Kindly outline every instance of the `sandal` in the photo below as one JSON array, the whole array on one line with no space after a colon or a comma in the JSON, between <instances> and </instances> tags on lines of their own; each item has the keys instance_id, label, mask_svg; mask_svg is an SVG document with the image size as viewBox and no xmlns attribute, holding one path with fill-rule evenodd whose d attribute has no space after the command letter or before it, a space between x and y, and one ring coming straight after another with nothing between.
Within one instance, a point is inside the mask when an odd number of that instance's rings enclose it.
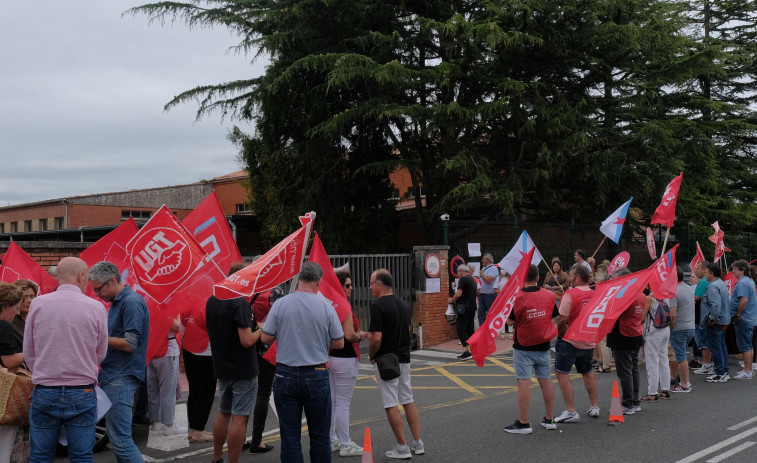
<instances>
[{"instance_id":1,"label":"sandal","mask_svg":"<svg viewBox=\"0 0 757 463\"><path fill-rule=\"evenodd\" d=\"M598 373L608 373L612 371L611 367L610 366L604 367L600 365L594 368L594 371Z\"/></svg>"},{"instance_id":2,"label":"sandal","mask_svg":"<svg viewBox=\"0 0 757 463\"><path fill-rule=\"evenodd\" d=\"M656 395L648 395L643 397L639 400L644 401L658 401L659 399L660 398Z\"/></svg>"}]
</instances>

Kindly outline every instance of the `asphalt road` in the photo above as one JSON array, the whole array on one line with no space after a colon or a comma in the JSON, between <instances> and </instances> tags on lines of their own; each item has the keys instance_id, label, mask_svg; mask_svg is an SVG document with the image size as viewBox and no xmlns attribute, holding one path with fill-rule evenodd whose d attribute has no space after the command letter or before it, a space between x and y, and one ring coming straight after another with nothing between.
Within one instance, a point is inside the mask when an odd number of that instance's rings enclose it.
<instances>
[{"instance_id":1,"label":"asphalt road","mask_svg":"<svg viewBox=\"0 0 757 463\"><path fill-rule=\"evenodd\" d=\"M686 463L701 462L754 463L757 459L757 380L713 384L705 382L704 376L692 375L693 393L673 395L672 399L642 405L642 412L627 417L621 426L608 426L608 412L615 373L598 374L600 418L587 417L588 398L579 375L573 378L576 401L581 417L580 422L559 425L556 431L542 429L538 424L544 414L543 402L537 384L532 391L530 418L534 432L529 435L508 434L502 430L517 418L517 393L512 361L508 356L490 357L482 369L471 361L461 362L450 352L421 351L412 353L413 383L416 403L420 410L422 433L427 454L413 457L415 461L440 462L543 462L667 462ZM365 428L371 429L374 462L391 461L382 454L395 444L384 414L369 365L364 358L351 407L351 433L353 440L362 445ZM166 438L143 427L134 427L135 439L146 460L152 462L182 461L208 463L212 458L212 444L188 444L184 435ZM272 411L267 422L264 441L278 447L278 423ZM276 449L266 454L254 455L243 453L242 461L269 462L279 461L279 453ZM96 453L95 462L116 462L111 449ZM555 381L556 398L555 415L559 414L565 406ZM184 405L178 404L176 422L181 423L186 416ZM731 373L739 370L736 358L730 358ZM308 439L304 427L303 448L307 459ZM647 390L645 373L642 365L642 391ZM360 462L358 456L343 460ZM214 408L207 430L212 427Z\"/></svg>"}]
</instances>

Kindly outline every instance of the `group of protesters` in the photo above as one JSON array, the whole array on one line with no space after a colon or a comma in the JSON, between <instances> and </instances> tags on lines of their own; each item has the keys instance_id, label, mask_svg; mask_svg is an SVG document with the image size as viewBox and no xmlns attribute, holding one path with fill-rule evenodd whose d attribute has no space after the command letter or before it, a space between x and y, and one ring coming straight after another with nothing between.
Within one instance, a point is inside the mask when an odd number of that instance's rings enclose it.
<instances>
[{"instance_id":1,"label":"group of protesters","mask_svg":"<svg viewBox=\"0 0 757 463\"><path fill-rule=\"evenodd\" d=\"M0 365L13 372L21 368L29 369L34 386L29 413L29 427L0 426L0 462L53 462L64 429L70 461L94 461L95 425L98 420L98 387L112 404L104 414L111 445L118 463L144 462L132 435L133 411L140 387L146 383L150 430L170 436L185 433L190 443L213 442L213 462L238 462L243 448L254 454L270 452L274 447L261 441L272 392L275 400L281 439L280 461L304 461L301 446L301 417L304 410L310 439L310 461L330 461L334 452L344 457L361 456L364 450L349 437L349 409L358 374L361 340L370 339L369 354L379 388L379 396L397 443L384 454L393 459L407 459L425 453L419 418L410 382L411 309L405 301L395 295L392 275L384 268L372 272L369 286L374 297L369 331L361 331L354 312L341 321L330 301L318 293L325 271L315 262L303 262L294 292L285 296L278 286L247 298L219 299L211 295L205 306L188 310L170 324L163 348L148 363L147 350L151 316L144 298L123 282L117 265L104 260L90 267L80 258L66 257L59 262L53 274L58 284L54 292L37 296L38 286L29 280L0 284ZM190 392L187 399L188 429L173 423L180 338ZM336 274L348 300L353 289L348 271ZM217 393L218 409L211 432L204 430ZM403 410L413 439L405 440L399 405ZM253 415L252 439L245 441L249 415ZM397 360L395 367L376 364L380 358ZM230 275L247 265L241 262L230 269ZM96 298L87 296L89 286Z\"/></svg>"},{"instance_id":2,"label":"group of protesters","mask_svg":"<svg viewBox=\"0 0 757 463\"><path fill-rule=\"evenodd\" d=\"M510 433L527 434L533 432L528 418L531 378L535 376L541 388L546 411L539 424L547 430L557 429L557 424L580 421L569 374L574 367L581 376L590 401L586 414L594 419L600 416L595 373L610 372L613 359L622 394L620 413L630 416L640 411L642 403L670 399L672 393L690 393L693 389L690 373L707 375L705 381L721 384L732 379L749 380L753 379L755 330L757 323L757 293L754 280L757 274L744 259L735 260L729 267L728 286L720 265L701 260L697 263L688 282L684 281L684 271L679 265L675 270L677 281L674 298L653 294L649 287L626 307L600 344L564 338L570 325L576 322L594 293L595 283L631 274L625 267L609 271L610 261L595 265L580 248L574 254L575 263L566 274L558 257L554 258L541 286L538 266L531 265L513 305L507 324L515 327L513 339L513 361L518 387L519 417L504 430ZM491 260L489 256L478 276L472 277L470 266L462 266L456 293L448 300L452 304L464 303L475 307L475 294L479 293L477 311L485 318L490 304L481 293ZM473 322L460 310L458 332L464 350L460 360L471 358L468 339L473 333ZM554 370L566 409L558 416L554 412L555 395L552 380L552 348L555 352ZM742 356L740 372L730 375L728 360L730 343L730 353ZM647 389L645 394L640 383L639 362L643 359L646 368ZM693 359L688 361L689 345L693 350Z\"/></svg>"}]
</instances>

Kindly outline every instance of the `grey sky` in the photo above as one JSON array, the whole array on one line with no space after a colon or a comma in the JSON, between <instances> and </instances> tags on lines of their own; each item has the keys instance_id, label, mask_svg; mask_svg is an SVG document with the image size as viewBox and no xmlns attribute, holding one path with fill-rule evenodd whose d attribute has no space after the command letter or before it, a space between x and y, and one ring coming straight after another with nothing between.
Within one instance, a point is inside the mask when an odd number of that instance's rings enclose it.
<instances>
[{"instance_id":1,"label":"grey sky","mask_svg":"<svg viewBox=\"0 0 757 463\"><path fill-rule=\"evenodd\" d=\"M34 1L7 0L0 4L0 206L4 206L66 196L189 183L218 176L240 169L235 148L225 139L232 122L221 123L220 116L210 116L195 124L196 104L190 103L165 112L162 107L176 94L200 85L217 83L260 75L265 63L256 62L254 68L247 57L227 53L228 47L236 44L237 38L224 29L188 29L183 23L149 26L146 16L120 16L127 9L147 2L128 0L83 1L38 0Z\"/></svg>"}]
</instances>

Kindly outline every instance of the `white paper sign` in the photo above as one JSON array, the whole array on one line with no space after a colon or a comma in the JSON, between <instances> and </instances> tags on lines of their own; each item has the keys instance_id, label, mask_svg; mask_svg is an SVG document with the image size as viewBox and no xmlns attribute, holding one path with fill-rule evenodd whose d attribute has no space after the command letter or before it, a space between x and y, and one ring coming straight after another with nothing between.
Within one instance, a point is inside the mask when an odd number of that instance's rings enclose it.
<instances>
[{"instance_id":1,"label":"white paper sign","mask_svg":"<svg viewBox=\"0 0 757 463\"><path fill-rule=\"evenodd\" d=\"M470 257L476 257L481 256L481 247L480 243L468 243L468 253Z\"/></svg>"},{"instance_id":2,"label":"white paper sign","mask_svg":"<svg viewBox=\"0 0 757 463\"><path fill-rule=\"evenodd\" d=\"M440 282L440 278L427 278L426 281L426 293L438 293L441 291Z\"/></svg>"},{"instance_id":3,"label":"white paper sign","mask_svg":"<svg viewBox=\"0 0 757 463\"><path fill-rule=\"evenodd\" d=\"M467 264L469 265L467 266L471 267L471 275L475 277L479 277L480 267L480 262L471 262Z\"/></svg>"}]
</instances>

